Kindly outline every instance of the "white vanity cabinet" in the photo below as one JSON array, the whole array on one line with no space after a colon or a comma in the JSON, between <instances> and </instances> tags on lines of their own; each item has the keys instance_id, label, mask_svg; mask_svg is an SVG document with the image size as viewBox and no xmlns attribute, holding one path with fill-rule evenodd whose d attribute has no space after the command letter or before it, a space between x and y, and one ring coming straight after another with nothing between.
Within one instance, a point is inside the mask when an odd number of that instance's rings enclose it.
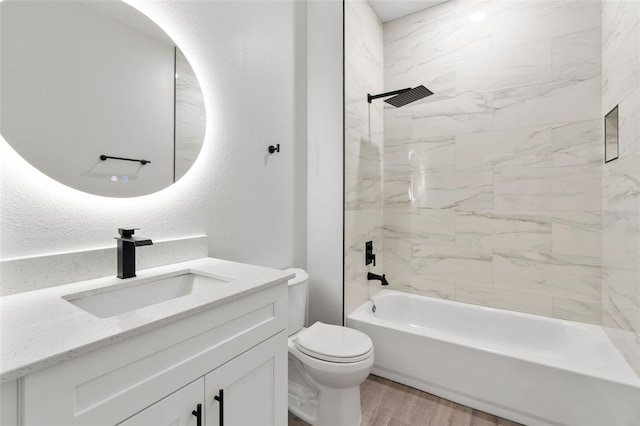
<instances>
[{"instance_id":1,"label":"white vanity cabinet","mask_svg":"<svg viewBox=\"0 0 640 426\"><path fill-rule=\"evenodd\" d=\"M203 377L177 391L123 422L119 426L169 426L178 425L201 426L236 426L245 425L266 426L285 425L287 420L276 408L283 404L286 388L282 387L281 378L286 377L286 372L282 368L287 356L281 351L282 343L282 333L237 357Z\"/></svg>"},{"instance_id":2,"label":"white vanity cabinet","mask_svg":"<svg viewBox=\"0 0 640 426\"><path fill-rule=\"evenodd\" d=\"M279 425L286 425L287 421L286 413L287 397L287 352L276 351L283 343L286 347L286 333L282 333L281 339L272 339L230 361L224 365L205 376L205 421L202 425L213 426L250 425L260 426ZM281 406L285 405L285 417L281 418L274 408Z\"/></svg>"},{"instance_id":3,"label":"white vanity cabinet","mask_svg":"<svg viewBox=\"0 0 640 426\"><path fill-rule=\"evenodd\" d=\"M197 426L197 419L192 413L201 403L202 425L220 425L220 403L214 399L222 388L224 425L284 425L287 421L287 284L284 282L234 299L204 311L159 325L154 329L20 378L19 424L24 426L65 425L163 425L176 424Z\"/></svg>"},{"instance_id":4,"label":"white vanity cabinet","mask_svg":"<svg viewBox=\"0 0 640 426\"><path fill-rule=\"evenodd\" d=\"M150 407L135 415L131 418L121 423L120 426L198 426L198 421L193 411L199 408L199 415L202 416L202 398L204 383L204 379L201 378L159 401Z\"/></svg>"}]
</instances>

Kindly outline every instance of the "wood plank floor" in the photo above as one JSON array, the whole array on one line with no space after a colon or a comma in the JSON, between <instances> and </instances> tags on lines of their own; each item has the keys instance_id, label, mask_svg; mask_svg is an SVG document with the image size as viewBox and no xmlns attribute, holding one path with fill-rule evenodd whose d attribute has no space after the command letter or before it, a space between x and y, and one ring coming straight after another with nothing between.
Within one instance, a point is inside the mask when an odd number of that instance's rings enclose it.
<instances>
[{"instance_id":1,"label":"wood plank floor","mask_svg":"<svg viewBox=\"0 0 640 426\"><path fill-rule=\"evenodd\" d=\"M495 425L506 426L517 426L517 423L482 412L382 378L371 374L360 386L363 422L361 426L445 426L491 426ZM288 426L307 426L309 425L289 412Z\"/></svg>"}]
</instances>

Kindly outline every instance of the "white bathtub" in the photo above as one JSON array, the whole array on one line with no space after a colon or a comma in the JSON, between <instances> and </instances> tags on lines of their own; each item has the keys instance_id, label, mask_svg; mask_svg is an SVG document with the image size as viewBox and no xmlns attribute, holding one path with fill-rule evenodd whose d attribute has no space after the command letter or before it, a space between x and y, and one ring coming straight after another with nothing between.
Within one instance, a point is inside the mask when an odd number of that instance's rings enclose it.
<instances>
[{"instance_id":1,"label":"white bathtub","mask_svg":"<svg viewBox=\"0 0 640 426\"><path fill-rule=\"evenodd\" d=\"M528 425L552 424L612 426L617 425L640 425L640 381L612 344L601 327L408 294L387 290L383 290L348 316L347 325L367 333L374 342L375 363L372 373L474 408Z\"/></svg>"}]
</instances>

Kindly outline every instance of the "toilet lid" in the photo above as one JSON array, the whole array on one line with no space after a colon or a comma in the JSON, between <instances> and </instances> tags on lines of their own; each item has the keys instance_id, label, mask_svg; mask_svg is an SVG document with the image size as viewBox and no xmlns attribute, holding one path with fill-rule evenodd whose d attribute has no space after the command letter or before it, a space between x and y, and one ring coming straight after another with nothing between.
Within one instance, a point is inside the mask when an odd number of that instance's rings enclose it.
<instances>
[{"instance_id":1,"label":"toilet lid","mask_svg":"<svg viewBox=\"0 0 640 426\"><path fill-rule=\"evenodd\" d=\"M373 347L372 340L365 334L357 330L344 327L317 322L310 327L299 334L296 339L296 347L302 352L312 357L331 362L344 363L356 362L368 358L371 354Z\"/></svg>"}]
</instances>

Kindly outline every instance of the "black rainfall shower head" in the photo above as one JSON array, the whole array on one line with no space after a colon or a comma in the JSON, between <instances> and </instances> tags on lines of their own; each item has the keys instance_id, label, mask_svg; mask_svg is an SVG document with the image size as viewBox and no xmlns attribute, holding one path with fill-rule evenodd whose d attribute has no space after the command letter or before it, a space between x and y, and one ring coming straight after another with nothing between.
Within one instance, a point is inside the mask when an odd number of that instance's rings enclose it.
<instances>
[{"instance_id":1,"label":"black rainfall shower head","mask_svg":"<svg viewBox=\"0 0 640 426\"><path fill-rule=\"evenodd\" d=\"M391 98L384 101L396 107L401 107L410 103L431 95L434 93L422 85L412 88L407 88L375 95L368 94L368 102L371 103L373 99L394 96Z\"/></svg>"},{"instance_id":2,"label":"black rainfall shower head","mask_svg":"<svg viewBox=\"0 0 640 426\"><path fill-rule=\"evenodd\" d=\"M424 86L420 85L412 89L410 89L384 101L385 102L396 107L401 107L434 94Z\"/></svg>"}]
</instances>

